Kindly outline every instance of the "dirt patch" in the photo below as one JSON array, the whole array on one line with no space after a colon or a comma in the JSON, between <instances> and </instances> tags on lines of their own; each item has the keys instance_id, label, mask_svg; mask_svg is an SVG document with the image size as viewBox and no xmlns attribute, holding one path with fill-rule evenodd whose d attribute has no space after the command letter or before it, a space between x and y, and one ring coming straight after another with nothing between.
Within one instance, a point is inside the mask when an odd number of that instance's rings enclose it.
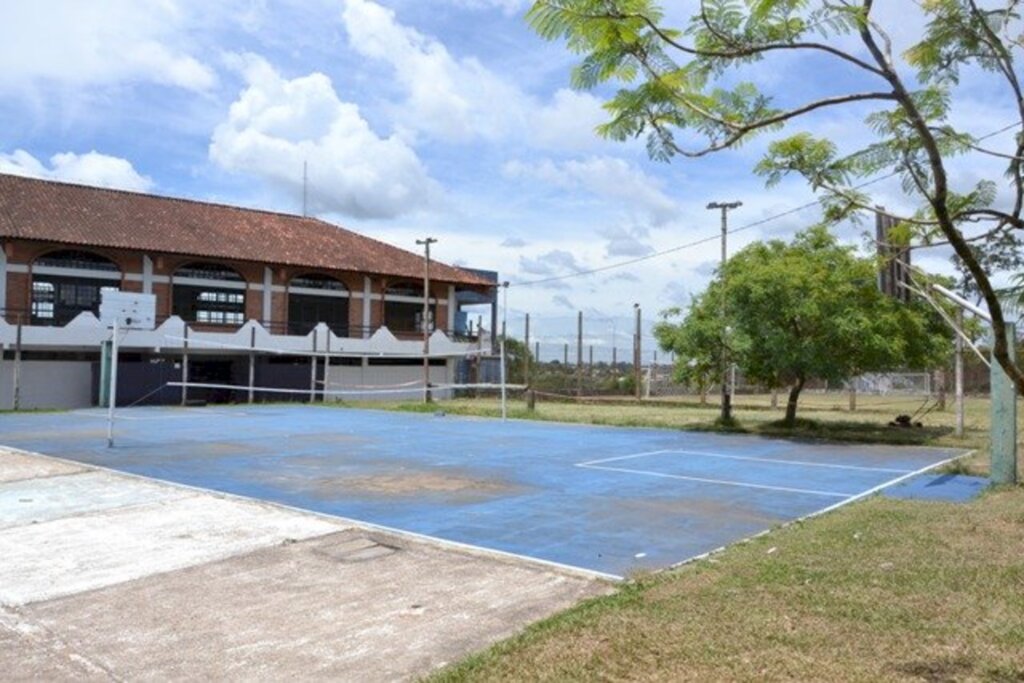
<instances>
[{"instance_id":1,"label":"dirt patch","mask_svg":"<svg viewBox=\"0 0 1024 683\"><path fill-rule=\"evenodd\" d=\"M506 481L476 478L457 473L430 472L410 470L406 471L347 477L335 476L318 479L314 484L316 494L322 496L336 495L340 492L375 495L394 496L417 496L433 494L444 494L462 497L486 498L513 493L519 490L519 486Z\"/></svg>"},{"instance_id":2,"label":"dirt patch","mask_svg":"<svg viewBox=\"0 0 1024 683\"><path fill-rule=\"evenodd\" d=\"M636 519L638 523L643 520L684 518L692 520L705 520L717 526L723 524L727 519L729 523L752 524L768 528L780 522L783 518L766 513L755 508L735 501L697 496L689 497L634 498L618 500L614 508L598 511L597 515L608 515L618 519Z\"/></svg>"}]
</instances>

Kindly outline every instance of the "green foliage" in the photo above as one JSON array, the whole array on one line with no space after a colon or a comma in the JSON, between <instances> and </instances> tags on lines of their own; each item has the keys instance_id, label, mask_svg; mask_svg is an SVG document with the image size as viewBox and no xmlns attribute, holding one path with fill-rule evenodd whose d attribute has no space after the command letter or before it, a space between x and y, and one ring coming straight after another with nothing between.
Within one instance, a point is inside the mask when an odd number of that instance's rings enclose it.
<instances>
[{"instance_id":1,"label":"green foliage","mask_svg":"<svg viewBox=\"0 0 1024 683\"><path fill-rule=\"evenodd\" d=\"M925 20L924 33L902 54L893 53L888 30L870 12L879 2L828 2L805 0L700 0L692 17L681 27L665 26L663 12L655 0L537 0L527 14L528 23L544 38L562 41L583 59L571 77L575 88L618 87L605 105L610 119L596 130L603 136L622 141L646 135L649 156L667 162L678 155L695 157L744 144L757 135L775 132L810 115L853 108L876 138L861 148L847 149L847 140L821 138L797 130L773 140L755 170L772 186L793 175L804 178L820 195L827 223L846 220L874 210L875 202L863 188L881 174L898 176L904 193L919 207L901 218L900 230L912 245L950 244L964 276L961 289L983 298L998 325L1003 311L991 278L994 272L1021 268L1024 201L1024 131L1004 150L984 148L986 137L955 127L952 120L971 122L971 116L952 116L962 74L982 72L1003 88L999 94L1024 128L1024 92L1016 62L1024 43L1018 0L997 0L983 5L975 0L925 0L905 5ZM858 83L857 89L799 103L785 78L773 93L743 79L744 65L786 54L819 61L821 68L841 72L835 83ZM947 167L951 158L978 154L1005 164L1005 178L953 178ZM1024 368L1011 362L1001 341L993 353L1024 392Z\"/></svg>"},{"instance_id":2,"label":"green foliage","mask_svg":"<svg viewBox=\"0 0 1024 683\"><path fill-rule=\"evenodd\" d=\"M516 384L523 383L525 379L525 367L527 362L533 363L533 358L531 353L522 340L509 337L505 341L505 349L507 382Z\"/></svg>"},{"instance_id":3,"label":"green foliage","mask_svg":"<svg viewBox=\"0 0 1024 683\"><path fill-rule=\"evenodd\" d=\"M719 367L723 330L727 325L730 330L726 339L729 354L747 378L766 387L799 386L812 378L837 383L864 372L935 366L949 350L948 336L938 319L920 304L903 305L879 293L875 283L876 266L872 259L857 257L851 248L840 245L822 226L801 233L790 243L775 241L750 245L731 258L706 291L696 298L682 323L672 324L671 315L655 329L662 347L677 352L677 378L690 381ZM727 318L722 319L723 291Z\"/></svg>"}]
</instances>

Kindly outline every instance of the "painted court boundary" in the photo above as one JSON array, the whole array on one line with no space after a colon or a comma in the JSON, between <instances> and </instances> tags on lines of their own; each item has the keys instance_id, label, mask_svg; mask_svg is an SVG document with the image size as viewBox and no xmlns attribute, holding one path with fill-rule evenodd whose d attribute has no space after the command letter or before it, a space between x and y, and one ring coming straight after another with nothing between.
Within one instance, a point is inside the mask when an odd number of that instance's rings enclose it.
<instances>
[{"instance_id":1,"label":"painted court boundary","mask_svg":"<svg viewBox=\"0 0 1024 683\"><path fill-rule=\"evenodd\" d=\"M655 476L709 483L775 490L792 493L815 494L843 498L838 502L798 518L784 522L747 537L738 539L715 549L686 558L665 568L673 568L699 560L724 550L727 546L757 538L777 528L782 528L829 512L872 495L886 488L969 455L974 451L968 451L912 471L792 461L671 449L660 450L581 462L574 465L586 469L601 469L645 476ZM900 472L899 476L857 494L815 491L708 479L606 466L600 464L665 453L675 453L727 459L810 466ZM165 485L289 510L344 522L355 528L379 532L475 554L527 563L586 578L620 581L626 577L613 574L511 552L451 540L355 519L233 493L190 485L122 471L112 468L9 447L10 451L54 460L74 465L110 472L120 476L158 482Z\"/></svg>"},{"instance_id":2,"label":"painted court boundary","mask_svg":"<svg viewBox=\"0 0 1024 683\"><path fill-rule=\"evenodd\" d=\"M705 559L722 552L732 545L748 542L766 535L777 529L783 529L829 513L848 505L874 495L887 488L909 479L973 454L976 451L972 449L941 461L910 472L822 509L786 522L733 542L683 560L671 565L665 569L673 569Z\"/></svg>"},{"instance_id":3,"label":"painted court boundary","mask_svg":"<svg viewBox=\"0 0 1024 683\"><path fill-rule=\"evenodd\" d=\"M666 473L650 470L609 466L604 464L658 455L675 454L760 463L802 466L849 470L884 472L906 474L911 471L887 468L881 468L765 458L675 449L662 449L658 450L586 461L574 464L579 468L591 469L719 485L837 498L846 498L857 494L833 491L751 483L725 479L719 479Z\"/></svg>"}]
</instances>

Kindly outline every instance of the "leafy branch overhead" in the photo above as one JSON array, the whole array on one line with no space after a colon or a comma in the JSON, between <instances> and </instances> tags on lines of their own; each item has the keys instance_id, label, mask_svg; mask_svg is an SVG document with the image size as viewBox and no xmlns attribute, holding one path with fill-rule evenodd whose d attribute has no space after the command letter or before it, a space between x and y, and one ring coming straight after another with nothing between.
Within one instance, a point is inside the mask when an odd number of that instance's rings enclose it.
<instances>
[{"instance_id":1,"label":"leafy branch overhead","mask_svg":"<svg viewBox=\"0 0 1024 683\"><path fill-rule=\"evenodd\" d=\"M678 157L696 158L744 144L757 135L772 134L766 154L754 169L771 185L793 174L802 177L819 193L829 220L838 221L875 207L865 187L879 177L898 176L903 192L919 206L911 215L897 216L911 246L949 245L964 276L963 287L983 300L1000 328L1005 319L993 278L1000 266L1021 265L1024 197L1024 102L1016 61L1023 44L1016 0L981 7L978 0L923 0L906 7L923 15L926 29L909 48L895 55L890 30L876 18L874 0L702 0L682 27L667 26L663 10L652 0L537 0L526 16L533 29L548 40L561 40L582 59L572 72L572 84L582 90L617 85L605 105L610 117L597 132L619 142L645 135L650 157L665 161ZM743 79L745 67L756 62L767 62L787 54L817 59L825 72L839 74L836 84L855 83L848 91L792 103L795 89L783 84L773 93ZM1000 93L1015 116L1001 131L967 132L952 125L957 89L968 70L983 70L999 83ZM865 123L876 139L861 149L843 150L837 141L802 131L784 135L782 129L814 114L827 116L849 111L865 115ZM968 187L954 187L949 166L956 158L973 155L1002 161L1003 175L972 180ZM1024 369L1010 358L1004 336L997 335L994 356L1024 392ZM1013 141L999 149L989 140L1014 129Z\"/></svg>"}]
</instances>

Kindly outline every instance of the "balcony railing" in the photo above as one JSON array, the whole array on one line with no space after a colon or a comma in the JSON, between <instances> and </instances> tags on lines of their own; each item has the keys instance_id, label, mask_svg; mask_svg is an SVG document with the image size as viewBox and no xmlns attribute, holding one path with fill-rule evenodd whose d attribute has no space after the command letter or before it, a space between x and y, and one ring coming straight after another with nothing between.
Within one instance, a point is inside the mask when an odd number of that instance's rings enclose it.
<instances>
[{"instance_id":1,"label":"balcony railing","mask_svg":"<svg viewBox=\"0 0 1024 683\"><path fill-rule=\"evenodd\" d=\"M393 329L385 325L369 326L338 324L327 323L328 328L335 336L354 339L362 339L372 337L378 330L387 327L388 331L398 339L404 341L414 341L422 338L422 331L415 329ZM69 319L59 317L49 318L34 318L30 309L0 308L0 317L11 325L17 325L41 327L64 327L74 319L78 314ZM317 323L305 321L260 321L255 321L273 335L296 337L307 337L317 327ZM242 324L225 324L188 321L188 327L194 331L217 332L234 332L241 328ZM460 343L473 343L480 340L479 332L470 333L465 330L452 330L440 329L450 340ZM157 327L169 320L171 316L158 316L155 321Z\"/></svg>"}]
</instances>

